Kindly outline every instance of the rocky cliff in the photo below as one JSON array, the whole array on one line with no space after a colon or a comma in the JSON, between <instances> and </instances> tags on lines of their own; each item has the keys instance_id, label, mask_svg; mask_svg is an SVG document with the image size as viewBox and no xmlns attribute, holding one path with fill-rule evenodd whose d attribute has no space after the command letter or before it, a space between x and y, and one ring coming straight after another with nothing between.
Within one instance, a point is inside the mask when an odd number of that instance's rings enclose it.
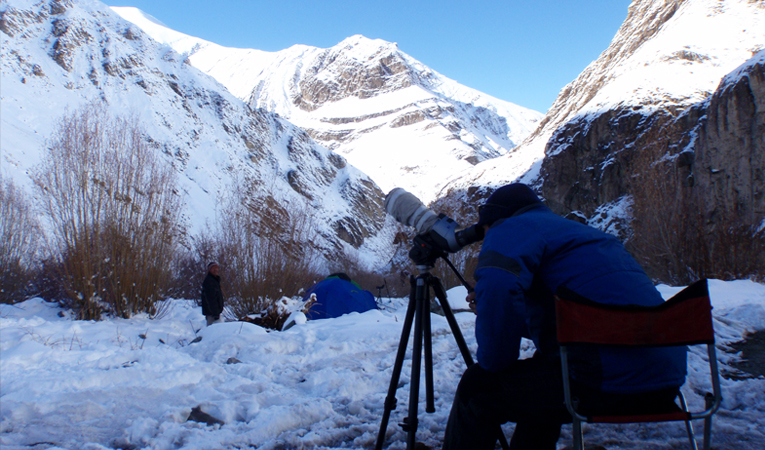
<instances>
[{"instance_id":1,"label":"rocky cliff","mask_svg":"<svg viewBox=\"0 0 765 450\"><path fill-rule=\"evenodd\" d=\"M765 206L763 199L763 159L762 44L765 40L765 6L762 2L722 2L690 1L635 1L628 18L609 49L574 82L565 88L536 134L550 133L540 171L540 190L553 210L614 232L629 240L655 275L676 282L704 274L723 277L762 273L763 229ZM669 39L694 22L699 29L710 30L714 24L714 39L691 35L682 48L668 46ZM632 81L633 74L620 73L614 64L645 72L642 81ZM663 43L663 53L656 53L640 67L635 67L657 43ZM629 86L632 96L617 96L613 88ZM580 102L587 104L586 108L571 109ZM736 16L744 20L733 25ZM672 77L684 80L680 86Z\"/></svg>"},{"instance_id":2,"label":"rocky cliff","mask_svg":"<svg viewBox=\"0 0 765 450\"><path fill-rule=\"evenodd\" d=\"M656 1L636 0L630 7L628 16L608 49L575 80L564 88L530 140L540 137L545 141L545 158L541 166L542 192L555 210L561 213L577 211L589 219L602 204L615 201L630 192L629 177L633 156L648 145L664 145L670 153L680 153L688 143L708 100L724 76L759 50L765 37L762 26L765 15L762 2L715 2L703 0Z\"/></svg>"},{"instance_id":3,"label":"rocky cliff","mask_svg":"<svg viewBox=\"0 0 765 450\"><path fill-rule=\"evenodd\" d=\"M765 229L765 51L761 51L741 67L723 79L720 86L708 101L698 128L698 136L687 151L694 151L694 157L690 163L693 178L691 185L705 200L703 213L711 224L717 223L728 211L732 212L736 222L756 227L761 230Z\"/></svg>"}]
</instances>

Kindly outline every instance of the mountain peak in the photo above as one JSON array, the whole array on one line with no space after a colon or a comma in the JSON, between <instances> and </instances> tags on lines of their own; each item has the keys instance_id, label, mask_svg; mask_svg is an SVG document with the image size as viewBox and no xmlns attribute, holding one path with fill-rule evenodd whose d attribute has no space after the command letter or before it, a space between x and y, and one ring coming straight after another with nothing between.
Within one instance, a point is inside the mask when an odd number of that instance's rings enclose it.
<instances>
[{"instance_id":1,"label":"mountain peak","mask_svg":"<svg viewBox=\"0 0 765 450\"><path fill-rule=\"evenodd\" d=\"M147 13L135 7L111 7L109 8L127 21L132 23L140 28L155 40L169 45L180 54L188 54L201 45L208 45L208 41L173 30L159 20Z\"/></svg>"},{"instance_id":2,"label":"mountain peak","mask_svg":"<svg viewBox=\"0 0 765 450\"><path fill-rule=\"evenodd\" d=\"M394 43L380 39L374 39L368 38L360 34L356 34L345 39L336 46L345 49L358 49L362 51L368 51L375 48L384 48L397 51L398 49L397 43Z\"/></svg>"},{"instance_id":3,"label":"mountain peak","mask_svg":"<svg viewBox=\"0 0 765 450\"><path fill-rule=\"evenodd\" d=\"M111 9L127 20L128 20L134 23L139 22L147 22L152 23L165 28L170 28L159 20L153 16L136 7L111 7Z\"/></svg>"}]
</instances>

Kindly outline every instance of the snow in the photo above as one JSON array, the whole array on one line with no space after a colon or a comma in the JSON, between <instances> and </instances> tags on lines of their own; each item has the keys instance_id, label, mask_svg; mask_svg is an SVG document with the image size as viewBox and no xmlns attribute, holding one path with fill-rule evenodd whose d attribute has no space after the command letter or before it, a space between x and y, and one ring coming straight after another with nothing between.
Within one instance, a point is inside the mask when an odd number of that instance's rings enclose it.
<instances>
[{"instance_id":1,"label":"snow","mask_svg":"<svg viewBox=\"0 0 765 450\"><path fill-rule=\"evenodd\" d=\"M631 196L623 196L611 202L599 206L591 218L587 220L587 224L601 230L614 235L619 236L622 231L623 224L628 223L628 219L632 217L632 210L633 200ZM629 231L626 236L629 237Z\"/></svg>"},{"instance_id":2,"label":"snow","mask_svg":"<svg viewBox=\"0 0 765 450\"><path fill-rule=\"evenodd\" d=\"M733 84L743 77L746 77L753 66L765 64L765 50L761 50L750 59L726 76L721 83L721 86Z\"/></svg>"},{"instance_id":3,"label":"snow","mask_svg":"<svg viewBox=\"0 0 765 450\"><path fill-rule=\"evenodd\" d=\"M267 331L249 323L231 322L204 327L205 319L192 300L171 300L169 313L160 318L107 319L99 322L74 320L58 307L35 298L15 305L0 305L0 443L3 449L173 449L248 448L271 449L302 448L373 448L378 431L407 303L405 299L379 299L382 309L303 323L283 332ZM765 425L765 379L722 380L724 401L714 420L713 446L718 449L761 449L765 444L761 431ZM765 330L765 285L745 280L728 282L709 280L720 361L724 369L738 356L725 352L727 345L756 330ZM456 385L465 367L445 318L432 314L436 413L424 414L424 393L420 403L418 440L439 447ZM685 448L684 426L668 424L587 427L585 440L612 448ZM387 431L386 448L405 449L405 434L397 425L407 413L412 356L408 352L399 384L398 403ZM684 390L692 408L700 406L708 386L704 348L696 346L689 356L689 378ZM474 314L460 311L455 316L471 351L475 353ZM226 424L213 426L186 420L196 406ZM453 308L464 306L464 287L447 292ZM558 448L570 444L570 426L565 426ZM679 291L681 287L658 286L665 298ZM513 425L504 426L508 436ZM531 354L527 343L523 355Z\"/></svg>"},{"instance_id":4,"label":"snow","mask_svg":"<svg viewBox=\"0 0 765 450\"><path fill-rule=\"evenodd\" d=\"M154 37L155 40L168 44L181 54L188 54L196 47L206 42L188 35L169 29L166 25L156 18L134 7L112 7L110 8L130 22L140 22L147 33Z\"/></svg>"},{"instance_id":5,"label":"snow","mask_svg":"<svg viewBox=\"0 0 765 450\"><path fill-rule=\"evenodd\" d=\"M485 161L459 172L452 173L442 185L438 197L445 195L449 190L458 189L466 190L471 186L481 185L495 189L511 182L519 182L531 184L538 180L542 163L545 157L544 151L547 140L539 138L525 141L505 155Z\"/></svg>"},{"instance_id":6,"label":"snow","mask_svg":"<svg viewBox=\"0 0 765 450\"><path fill-rule=\"evenodd\" d=\"M614 68L606 83L579 113L613 109L619 105L652 105L658 109L672 103L690 104L704 101L716 88L722 78L761 49L765 38L765 10L745 0L719 2L715 0L699 0L683 3L669 21L661 27L655 36L640 46L634 54Z\"/></svg>"}]
</instances>

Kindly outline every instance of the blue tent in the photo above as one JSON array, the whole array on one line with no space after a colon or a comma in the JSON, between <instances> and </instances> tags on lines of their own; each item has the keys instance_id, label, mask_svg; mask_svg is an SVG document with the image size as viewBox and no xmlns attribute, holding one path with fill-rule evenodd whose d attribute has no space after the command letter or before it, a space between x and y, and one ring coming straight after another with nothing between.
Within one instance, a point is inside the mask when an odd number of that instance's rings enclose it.
<instances>
[{"instance_id":1,"label":"blue tent","mask_svg":"<svg viewBox=\"0 0 765 450\"><path fill-rule=\"evenodd\" d=\"M310 308L306 315L309 320L338 317L351 312L363 312L377 308L374 296L371 292L361 289L357 283L351 281L347 276L343 277L333 275L311 287L303 298L304 302L308 300L312 294L316 294L317 300Z\"/></svg>"}]
</instances>

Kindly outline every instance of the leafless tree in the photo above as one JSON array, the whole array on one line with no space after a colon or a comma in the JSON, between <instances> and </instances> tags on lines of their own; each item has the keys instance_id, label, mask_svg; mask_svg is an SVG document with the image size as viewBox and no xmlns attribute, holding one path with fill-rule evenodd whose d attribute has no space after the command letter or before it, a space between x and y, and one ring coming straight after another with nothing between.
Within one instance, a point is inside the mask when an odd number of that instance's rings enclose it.
<instances>
[{"instance_id":1,"label":"leafless tree","mask_svg":"<svg viewBox=\"0 0 765 450\"><path fill-rule=\"evenodd\" d=\"M11 180L4 180L0 177L0 275L0 303L13 303L24 299L31 282L31 275L38 251L40 239L40 228L30 201L25 193L15 186Z\"/></svg>"},{"instance_id":2,"label":"leafless tree","mask_svg":"<svg viewBox=\"0 0 765 450\"><path fill-rule=\"evenodd\" d=\"M169 277L171 261L183 230L181 219L183 200L176 190L175 171L149 147L135 118L112 117L103 104L94 103L63 117L47 148L43 161L33 177L40 191L41 202L52 232L52 252L60 261L62 283L80 318L97 320L104 311L127 318L137 312L157 313L157 302L163 298Z\"/></svg>"},{"instance_id":3,"label":"leafless tree","mask_svg":"<svg viewBox=\"0 0 765 450\"><path fill-rule=\"evenodd\" d=\"M251 180L233 182L234 189L222 200L218 218L218 259L221 265L221 273L224 278L224 292L227 297L230 311L237 319L252 314L261 314L282 297L296 295L303 288L308 287L316 278L316 253L311 244L315 235L314 220L308 204L300 201L292 205L278 202L273 195L273 187L269 188Z\"/></svg>"},{"instance_id":4,"label":"leafless tree","mask_svg":"<svg viewBox=\"0 0 765 450\"><path fill-rule=\"evenodd\" d=\"M673 157L650 150L644 150L635 157L632 176L633 218L633 238L626 244L653 278L673 284L687 284L701 278L735 279L749 277L762 278L765 274L765 240L763 232L750 225L740 223L736 218L735 205L717 211L714 223L704 216L703 204L706 200L697 189L685 182Z\"/></svg>"}]
</instances>

